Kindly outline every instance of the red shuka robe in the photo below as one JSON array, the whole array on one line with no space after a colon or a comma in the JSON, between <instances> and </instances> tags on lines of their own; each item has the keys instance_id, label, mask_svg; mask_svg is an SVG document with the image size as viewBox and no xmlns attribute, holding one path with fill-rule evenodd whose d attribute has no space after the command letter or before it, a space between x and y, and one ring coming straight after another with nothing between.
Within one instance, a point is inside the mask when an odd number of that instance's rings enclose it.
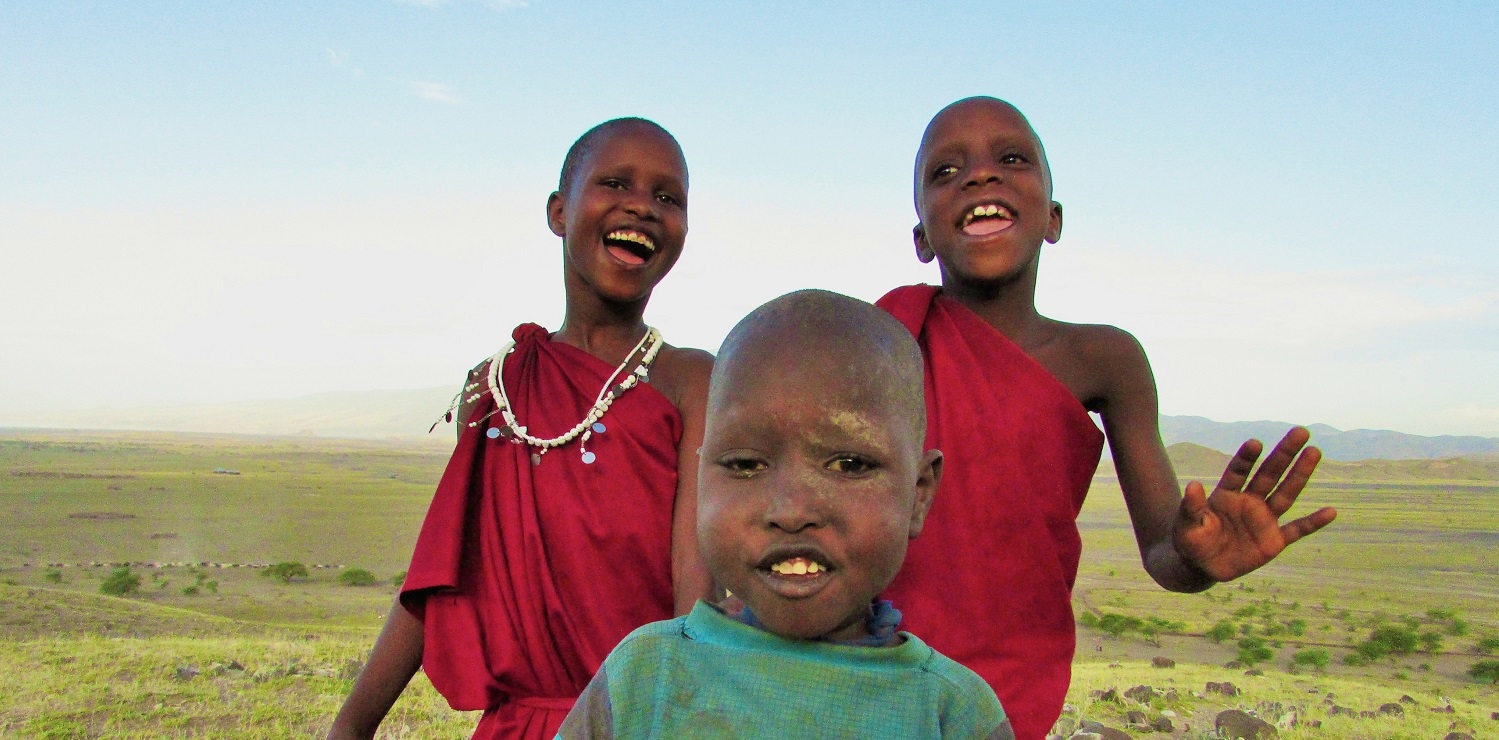
<instances>
[{"instance_id":1,"label":"red shuka robe","mask_svg":"<svg viewBox=\"0 0 1499 740\"><path fill-rule=\"evenodd\" d=\"M455 710L484 710L475 738L552 738L572 704L613 647L634 628L673 616L670 545L682 422L676 406L648 384L639 384L615 401L586 445L597 461L584 465L577 440L547 452L533 466L533 447L486 435L499 415L465 429L438 487L419 536L401 595L402 603L424 622L423 669ZM504 385L515 416L533 437L550 438L564 433L584 417L614 368L581 350L549 339L547 330L528 323L514 330L515 348L503 363ZM479 420L495 408L484 382L484 396L471 417Z\"/></svg>"},{"instance_id":2,"label":"red shuka robe","mask_svg":"<svg viewBox=\"0 0 1499 740\"><path fill-rule=\"evenodd\" d=\"M913 331L923 352L928 416L927 446L944 452L944 474L921 536L912 541L903 567L885 594L906 615L903 627L983 677L995 690L1020 739L1042 738L1059 716L1069 682L1076 635L1070 601L1082 546L1075 520L1099 461L1104 436L1071 392L1022 350L969 309L941 295L936 287L920 285L894 289L876 303Z\"/></svg>"}]
</instances>

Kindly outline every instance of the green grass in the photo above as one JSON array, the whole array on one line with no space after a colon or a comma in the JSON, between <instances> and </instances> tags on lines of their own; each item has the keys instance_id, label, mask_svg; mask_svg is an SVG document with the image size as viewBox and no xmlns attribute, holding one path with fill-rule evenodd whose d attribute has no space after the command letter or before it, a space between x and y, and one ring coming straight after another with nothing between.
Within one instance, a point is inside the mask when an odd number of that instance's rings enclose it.
<instances>
[{"instance_id":1,"label":"green grass","mask_svg":"<svg viewBox=\"0 0 1499 740\"><path fill-rule=\"evenodd\" d=\"M397 589L390 579L405 568L420 522L446 460L446 439L427 445L162 433L0 433L0 508L7 525L0 542L0 737L303 737L323 733L350 686L350 666L367 652ZM1324 465L1297 510L1336 505L1340 519L1259 572L1196 596L1166 593L1144 575L1117 483L1098 478L1079 519L1085 548L1075 596L1077 611L1183 624L1153 637L1082 632L1070 701L1089 717L1122 727L1124 706L1094 700L1091 691L1142 684L1178 687L1177 716L1199 733L1223 707L1278 702L1324 723L1318 733L1302 728L1281 737L1442 737L1451 723L1487 730L1499 705L1499 688L1468 677L1480 640L1499 638L1499 483L1482 463L1377 462ZM386 737L467 737L476 717L450 711L420 675L381 730ZM1364 666L1347 666L1342 660L1379 625L1411 618L1423 632L1451 626L1442 609L1465 622L1465 635L1444 634L1440 652L1385 657ZM307 563L309 577L281 584L258 569L136 565L140 591L125 599L98 595L110 567L77 567L90 562ZM1369 711L1406 693L1419 701L1402 719L1328 717L1321 697L1329 691L1341 705ZM1222 666L1234 658L1245 627L1273 653L1257 677ZM1180 469L1213 479L1222 462L1198 451L1172 448ZM1230 680L1251 692L1234 700L1192 696L1207 681ZM1326 650L1331 660L1325 671L1291 670L1297 651ZM356 567L373 572L377 586L342 586L338 575ZM1237 632L1219 644L1199 636L1224 620ZM1177 669L1150 669L1152 655L1172 656ZM1451 698L1454 714L1431 713L1440 696ZM209 670L232 660L244 666L244 674ZM201 673L181 680L176 669L186 665Z\"/></svg>"}]
</instances>

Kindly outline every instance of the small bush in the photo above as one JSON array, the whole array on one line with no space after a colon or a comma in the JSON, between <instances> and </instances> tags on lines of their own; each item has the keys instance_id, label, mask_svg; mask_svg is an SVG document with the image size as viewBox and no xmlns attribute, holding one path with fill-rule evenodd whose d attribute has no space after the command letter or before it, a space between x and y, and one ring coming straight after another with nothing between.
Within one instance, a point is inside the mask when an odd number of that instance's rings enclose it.
<instances>
[{"instance_id":1,"label":"small bush","mask_svg":"<svg viewBox=\"0 0 1499 740\"><path fill-rule=\"evenodd\" d=\"M1368 665L1370 659L1360 652L1351 652L1344 656L1343 661L1346 665L1357 667Z\"/></svg>"},{"instance_id":2,"label":"small bush","mask_svg":"<svg viewBox=\"0 0 1499 740\"><path fill-rule=\"evenodd\" d=\"M274 564L262 572L262 576L276 579L284 584L288 584L294 579L304 579L308 577L309 573L305 565L297 561L285 561Z\"/></svg>"},{"instance_id":3,"label":"small bush","mask_svg":"<svg viewBox=\"0 0 1499 740\"><path fill-rule=\"evenodd\" d=\"M196 596L199 592L199 587L196 585L191 585L184 587L181 591L182 595L187 596Z\"/></svg>"},{"instance_id":4,"label":"small bush","mask_svg":"<svg viewBox=\"0 0 1499 740\"><path fill-rule=\"evenodd\" d=\"M1225 640L1232 638L1238 631L1236 626L1232 621L1224 620L1217 623L1205 633L1205 636L1215 642L1221 643Z\"/></svg>"},{"instance_id":5,"label":"small bush","mask_svg":"<svg viewBox=\"0 0 1499 740\"><path fill-rule=\"evenodd\" d=\"M1443 636L1441 633L1434 630L1430 630L1417 635L1423 651L1430 653L1440 652L1442 648Z\"/></svg>"},{"instance_id":6,"label":"small bush","mask_svg":"<svg viewBox=\"0 0 1499 740\"><path fill-rule=\"evenodd\" d=\"M1469 630L1468 624L1460 618L1454 617L1449 623L1447 627L1447 634L1454 636L1463 636L1467 634Z\"/></svg>"},{"instance_id":7,"label":"small bush","mask_svg":"<svg viewBox=\"0 0 1499 740\"><path fill-rule=\"evenodd\" d=\"M1320 671L1326 668L1330 662L1329 652L1320 648L1313 648L1297 651L1293 656L1293 665L1310 667Z\"/></svg>"},{"instance_id":8,"label":"small bush","mask_svg":"<svg viewBox=\"0 0 1499 740\"><path fill-rule=\"evenodd\" d=\"M1307 627L1307 622L1303 619L1292 619L1287 623L1286 627L1291 635L1299 637L1304 635Z\"/></svg>"},{"instance_id":9,"label":"small bush","mask_svg":"<svg viewBox=\"0 0 1499 740\"><path fill-rule=\"evenodd\" d=\"M129 567L125 566L113 570L110 575L101 584L99 593L115 596L125 596L137 592L141 583L141 577L133 573Z\"/></svg>"},{"instance_id":10,"label":"small bush","mask_svg":"<svg viewBox=\"0 0 1499 740\"><path fill-rule=\"evenodd\" d=\"M1078 619L1079 624L1087 628L1096 629L1099 624L1099 619L1092 611L1085 611Z\"/></svg>"},{"instance_id":11,"label":"small bush","mask_svg":"<svg viewBox=\"0 0 1499 740\"><path fill-rule=\"evenodd\" d=\"M407 575L407 571L402 571L392 576L390 580L391 585L398 588L403 585Z\"/></svg>"},{"instance_id":12,"label":"small bush","mask_svg":"<svg viewBox=\"0 0 1499 740\"><path fill-rule=\"evenodd\" d=\"M1486 655L1492 654L1499 650L1499 637L1493 636L1488 636L1479 639L1475 645L1475 649L1478 653Z\"/></svg>"},{"instance_id":13,"label":"small bush","mask_svg":"<svg viewBox=\"0 0 1499 740\"><path fill-rule=\"evenodd\" d=\"M57 568L50 568L44 572L44 580L49 583L58 584L62 583L63 579L61 570Z\"/></svg>"},{"instance_id":14,"label":"small bush","mask_svg":"<svg viewBox=\"0 0 1499 740\"><path fill-rule=\"evenodd\" d=\"M1244 637L1237 643L1239 648L1237 659L1240 663L1249 666L1269 660L1274 656L1273 652L1262 639L1255 637Z\"/></svg>"},{"instance_id":15,"label":"small bush","mask_svg":"<svg viewBox=\"0 0 1499 740\"><path fill-rule=\"evenodd\" d=\"M1468 675L1482 682L1493 684L1499 684L1499 660L1485 660L1477 662L1470 667L1468 671Z\"/></svg>"},{"instance_id":16,"label":"small bush","mask_svg":"<svg viewBox=\"0 0 1499 740\"><path fill-rule=\"evenodd\" d=\"M1111 613L1105 613L1099 620L1099 628L1114 637L1118 637L1130 631L1143 631L1144 622L1138 618L1134 617Z\"/></svg>"},{"instance_id":17,"label":"small bush","mask_svg":"<svg viewBox=\"0 0 1499 740\"><path fill-rule=\"evenodd\" d=\"M201 583L201 587L208 591L208 592L216 594L218 589L218 582L215 580L206 580Z\"/></svg>"},{"instance_id":18,"label":"small bush","mask_svg":"<svg viewBox=\"0 0 1499 740\"><path fill-rule=\"evenodd\" d=\"M338 576L338 581L345 586L350 586L361 587L374 585L379 581L371 571L361 568L351 568L342 571Z\"/></svg>"}]
</instances>

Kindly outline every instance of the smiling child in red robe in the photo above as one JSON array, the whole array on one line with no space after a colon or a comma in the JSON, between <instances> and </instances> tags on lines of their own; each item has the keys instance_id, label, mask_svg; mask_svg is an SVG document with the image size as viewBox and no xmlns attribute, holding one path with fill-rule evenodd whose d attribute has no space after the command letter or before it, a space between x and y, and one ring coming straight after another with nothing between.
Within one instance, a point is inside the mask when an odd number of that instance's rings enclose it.
<instances>
[{"instance_id":1,"label":"smiling child in red robe","mask_svg":"<svg viewBox=\"0 0 1499 740\"><path fill-rule=\"evenodd\" d=\"M908 627L937 649L976 671L994 687L1021 740L1041 739L1059 715L1068 685L1075 635L1070 599L1082 547L1075 521L1098 461L1104 437L1090 420L1090 411L1101 415L1146 571L1164 588L1191 593L1251 572L1335 518L1330 507L1280 525L1321 458L1302 427L1291 430L1250 478L1263 446L1252 439L1239 449L1211 497L1194 481L1181 490L1159 437L1156 389L1144 351L1130 334L1111 326L1068 324L1039 315L1033 301L1041 246L1060 239L1063 208L1052 199L1050 171L1040 141L1018 109L994 98L969 98L940 110L927 127L915 163L915 198L919 221L912 234L921 261L938 260L943 285L898 288L877 302L916 335L926 361L927 447L943 450L947 466L922 538L913 542L904 568L885 593L905 611Z\"/></svg>"},{"instance_id":2,"label":"smiling child in red robe","mask_svg":"<svg viewBox=\"0 0 1499 740\"><path fill-rule=\"evenodd\" d=\"M642 318L650 294L681 254L687 228L687 169L677 141L660 126L642 119L615 119L584 133L566 155L558 190L547 201L548 224L563 241L566 316L556 334L530 323L515 329L512 343L471 372L459 410L460 437L419 535L406 581L366 666L334 724L330 737L370 737L419 666L456 710L484 710L475 738L552 738L576 698L617 642L634 628L684 612L710 589L695 539L697 457L712 357L703 351L666 346Z\"/></svg>"}]
</instances>

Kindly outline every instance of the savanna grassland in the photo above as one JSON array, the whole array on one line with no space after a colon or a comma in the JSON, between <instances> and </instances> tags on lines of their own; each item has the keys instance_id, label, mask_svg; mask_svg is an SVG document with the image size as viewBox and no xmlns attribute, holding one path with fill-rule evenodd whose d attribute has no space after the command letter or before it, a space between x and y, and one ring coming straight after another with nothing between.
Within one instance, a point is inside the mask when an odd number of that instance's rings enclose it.
<instances>
[{"instance_id":1,"label":"savanna grassland","mask_svg":"<svg viewBox=\"0 0 1499 740\"><path fill-rule=\"evenodd\" d=\"M0 432L0 737L304 737L325 731L382 622L447 454L446 439L427 444L137 433ZM1452 730L1499 738L1499 692L1466 673L1480 659L1479 642L1499 635L1499 464L1482 461L1326 464L1297 509L1335 505L1340 520L1258 573L1199 595L1166 594L1141 569L1118 487L1103 468L1080 518L1085 546L1075 605L1083 622L1067 722L1095 721L1120 729L1169 719L1174 737L1209 737L1217 711L1238 707L1283 724L1282 737L1443 737ZM466 737L476 717L451 711L419 674L382 729L384 737ZM1200 448L1176 447L1179 470L1212 481L1224 457ZM1378 630L1416 640L1372 657L1345 662ZM135 590L122 598L99 594L120 563L132 563ZM268 564L292 561L308 566L285 582L264 576ZM357 567L372 572L377 585L345 586L338 578ZM1233 682L1235 696L1206 691L1208 682ZM1174 668L1152 668L1152 657L1172 658Z\"/></svg>"}]
</instances>

